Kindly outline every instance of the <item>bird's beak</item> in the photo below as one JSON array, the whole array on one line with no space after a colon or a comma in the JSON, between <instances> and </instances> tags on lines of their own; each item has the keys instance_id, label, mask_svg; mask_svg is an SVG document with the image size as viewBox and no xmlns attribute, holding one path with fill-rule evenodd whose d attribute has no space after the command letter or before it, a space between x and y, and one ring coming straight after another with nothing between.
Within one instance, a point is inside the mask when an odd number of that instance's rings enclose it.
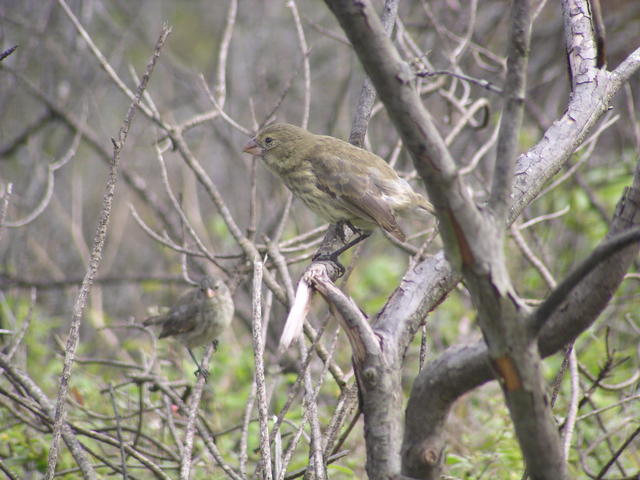
<instances>
[{"instance_id":1,"label":"bird's beak","mask_svg":"<svg viewBox=\"0 0 640 480\"><path fill-rule=\"evenodd\" d=\"M251 154L251 155L258 156L262 155L262 149L256 142L254 138L247 143L243 149L243 152Z\"/></svg>"},{"instance_id":2,"label":"bird's beak","mask_svg":"<svg viewBox=\"0 0 640 480\"><path fill-rule=\"evenodd\" d=\"M210 288L207 288L205 292L207 298L213 298L215 294L214 290Z\"/></svg>"}]
</instances>

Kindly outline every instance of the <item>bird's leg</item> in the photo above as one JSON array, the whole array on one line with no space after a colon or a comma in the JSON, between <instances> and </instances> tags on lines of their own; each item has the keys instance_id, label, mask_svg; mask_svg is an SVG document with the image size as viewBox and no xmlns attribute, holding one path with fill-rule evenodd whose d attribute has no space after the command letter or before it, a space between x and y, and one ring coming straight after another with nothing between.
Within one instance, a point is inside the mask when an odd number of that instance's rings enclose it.
<instances>
[{"instance_id":1,"label":"bird's leg","mask_svg":"<svg viewBox=\"0 0 640 480\"><path fill-rule=\"evenodd\" d=\"M197 367L197 370L193 373L197 376L202 375L204 378L206 383L209 373L207 369L203 368L196 358L194 354L190 348L187 348L188 351L190 355Z\"/></svg>"},{"instance_id":2,"label":"bird's leg","mask_svg":"<svg viewBox=\"0 0 640 480\"><path fill-rule=\"evenodd\" d=\"M213 346L213 351L214 353L217 352L218 345L219 343L218 339L214 339L212 342Z\"/></svg>"},{"instance_id":3,"label":"bird's leg","mask_svg":"<svg viewBox=\"0 0 640 480\"><path fill-rule=\"evenodd\" d=\"M360 232L347 220L341 220L336 223L338 236L342 242L342 243L346 244L347 242L347 236L345 235L345 231L344 227L347 226L353 233Z\"/></svg>"},{"instance_id":4,"label":"bird's leg","mask_svg":"<svg viewBox=\"0 0 640 480\"><path fill-rule=\"evenodd\" d=\"M348 222L349 226L353 229L354 232L358 233L358 236L352 240L342 247L331 253L331 257L335 257L337 259L338 256L347 250L369 237L373 233L370 231L365 231L358 229L354 227Z\"/></svg>"},{"instance_id":5,"label":"bird's leg","mask_svg":"<svg viewBox=\"0 0 640 480\"><path fill-rule=\"evenodd\" d=\"M313 262L317 262L328 261L332 263L337 267L339 271L338 276L339 277L343 276L346 270L342 264L338 261L338 257L339 253L332 252L328 254L324 253L318 254L311 258Z\"/></svg>"},{"instance_id":6,"label":"bird's leg","mask_svg":"<svg viewBox=\"0 0 640 480\"><path fill-rule=\"evenodd\" d=\"M370 231L364 231L357 228L352 225L351 222L345 222L342 221L338 223L339 229L339 234L343 242L347 242L344 236L344 232L343 225L346 224L355 233L357 233L357 237L331 253L321 253L316 255L311 259L314 261L330 261L336 265L340 271L339 276L344 274L345 270L342 264L338 261L338 257L347 250L369 237L372 232Z\"/></svg>"}]
</instances>

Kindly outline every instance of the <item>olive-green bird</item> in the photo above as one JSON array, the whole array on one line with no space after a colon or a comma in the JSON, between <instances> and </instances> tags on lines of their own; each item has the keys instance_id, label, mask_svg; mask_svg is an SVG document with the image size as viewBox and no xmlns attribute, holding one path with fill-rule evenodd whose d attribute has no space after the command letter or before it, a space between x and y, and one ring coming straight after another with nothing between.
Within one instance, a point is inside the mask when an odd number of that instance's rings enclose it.
<instances>
[{"instance_id":1,"label":"olive-green bird","mask_svg":"<svg viewBox=\"0 0 640 480\"><path fill-rule=\"evenodd\" d=\"M213 342L217 348L218 338L225 328L229 326L234 314L234 303L230 292L226 284L221 280L206 276L200 282L198 286L190 289L183 293L167 313L150 317L143 321L144 326L158 325L162 327L159 337L160 339L171 336L175 337L185 345L198 369L195 374L201 373L206 377L208 371L200 366L191 349L200 346Z\"/></svg>"},{"instance_id":2,"label":"olive-green bird","mask_svg":"<svg viewBox=\"0 0 640 480\"><path fill-rule=\"evenodd\" d=\"M361 231L362 238L366 238L376 226L380 227L402 242L407 238L398 224L397 215L433 213L433 207L424 197L417 193L379 156L334 137L316 135L296 126L284 123L275 123L264 128L246 145L243 151L263 158L268 168L280 176L288 188L312 210L330 223L346 222Z\"/></svg>"}]
</instances>

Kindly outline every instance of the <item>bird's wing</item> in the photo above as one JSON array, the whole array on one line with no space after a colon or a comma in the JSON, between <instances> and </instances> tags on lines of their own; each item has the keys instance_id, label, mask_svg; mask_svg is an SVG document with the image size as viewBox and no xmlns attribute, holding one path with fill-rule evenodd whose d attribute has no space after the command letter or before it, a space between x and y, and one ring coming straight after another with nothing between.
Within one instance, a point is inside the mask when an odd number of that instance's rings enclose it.
<instances>
[{"instance_id":1,"label":"bird's wing","mask_svg":"<svg viewBox=\"0 0 640 480\"><path fill-rule=\"evenodd\" d=\"M363 167L349 163L336 155L318 152L309 159L315 174L318 188L342 203L344 207L355 215L370 220L400 240L404 241L405 237L398 224L393 209L384 199L384 194L371 176L374 172L367 174L367 167Z\"/></svg>"},{"instance_id":2,"label":"bird's wing","mask_svg":"<svg viewBox=\"0 0 640 480\"><path fill-rule=\"evenodd\" d=\"M171 309L163 323L159 338L163 338L168 336L175 335L193 330L196 326L198 319L198 313L200 309L199 303L197 302L185 303L179 303Z\"/></svg>"}]
</instances>

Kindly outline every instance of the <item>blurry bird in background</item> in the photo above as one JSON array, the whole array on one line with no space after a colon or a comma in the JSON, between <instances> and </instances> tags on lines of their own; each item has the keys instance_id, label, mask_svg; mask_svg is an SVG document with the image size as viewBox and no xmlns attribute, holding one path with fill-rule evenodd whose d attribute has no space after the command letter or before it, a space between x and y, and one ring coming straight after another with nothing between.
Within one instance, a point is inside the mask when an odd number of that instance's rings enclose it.
<instances>
[{"instance_id":1,"label":"blurry bird in background","mask_svg":"<svg viewBox=\"0 0 640 480\"><path fill-rule=\"evenodd\" d=\"M290 190L313 211L330 223L345 223L361 235L331 255L333 261L338 255L370 235L377 225L402 242L407 238L398 223L397 216L434 214L433 207L424 197L417 193L380 157L370 152L333 137L313 134L301 128L285 123L276 123L263 128L244 148L243 152L262 157L268 168L278 175Z\"/></svg>"},{"instance_id":2,"label":"blurry bird in background","mask_svg":"<svg viewBox=\"0 0 640 480\"><path fill-rule=\"evenodd\" d=\"M158 325L162 327L159 337L160 339L171 336L175 337L185 345L197 367L196 375L201 374L206 378L209 372L200 365L192 351L196 347L211 343L217 348L218 337L231 322L234 312L234 303L230 292L226 284L221 280L206 275L196 287L184 292L167 313L150 317L143 321L144 326Z\"/></svg>"}]
</instances>

